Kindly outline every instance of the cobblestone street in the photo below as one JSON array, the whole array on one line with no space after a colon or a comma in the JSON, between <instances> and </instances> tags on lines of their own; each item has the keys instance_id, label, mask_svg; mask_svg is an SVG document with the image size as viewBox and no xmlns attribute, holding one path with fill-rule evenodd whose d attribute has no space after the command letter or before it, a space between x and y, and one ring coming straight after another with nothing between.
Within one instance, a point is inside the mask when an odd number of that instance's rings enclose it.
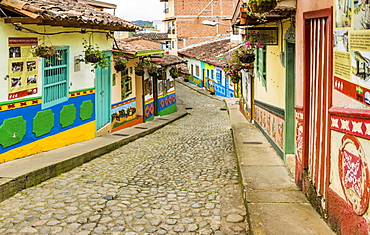
<instances>
[{"instance_id":1,"label":"cobblestone street","mask_svg":"<svg viewBox=\"0 0 370 235\"><path fill-rule=\"evenodd\" d=\"M246 212L241 195L241 187L238 183L238 173L228 115L223 102L203 95L177 82L177 91L178 97L188 109L189 115L161 129L62 175L23 191L0 203L0 234L167 234L248 234Z\"/></svg>"}]
</instances>

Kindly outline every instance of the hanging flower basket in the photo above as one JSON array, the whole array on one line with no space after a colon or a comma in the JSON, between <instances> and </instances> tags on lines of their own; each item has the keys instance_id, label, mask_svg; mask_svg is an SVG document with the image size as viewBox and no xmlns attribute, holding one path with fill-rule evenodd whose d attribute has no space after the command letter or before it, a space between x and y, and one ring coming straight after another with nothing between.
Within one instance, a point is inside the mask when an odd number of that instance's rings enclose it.
<instances>
[{"instance_id":1,"label":"hanging flower basket","mask_svg":"<svg viewBox=\"0 0 370 235\"><path fill-rule=\"evenodd\" d=\"M126 67L126 65L122 64L116 64L114 67L117 72L123 71Z\"/></svg>"},{"instance_id":2,"label":"hanging flower basket","mask_svg":"<svg viewBox=\"0 0 370 235\"><path fill-rule=\"evenodd\" d=\"M170 76L173 78L177 78L178 77L178 73L179 71L177 67L172 67L169 72L170 72Z\"/></svg>"},{"instance_id":3,"label":"hanging flower basket","mask_svg":"<svg viewBox=\"0 0 370 235\"><path fill-rule=\"evenodd\" d=\"M240 76L236 75L232 76L231 77L231 81L234 83L238 83L240 80Z\"/></svg>"},{"instance_id":4,"label":"hanging flower basket","mask_svg":"<svg viewBox=\"0 0 370 235\"><path fill-rule=\"evenodd\" d=\"M55 48L46 46L38 46L40 47L36 47L35 50L34 54L38 57L45 58L49 58L53 56L56 52Z\"/></svg>"},{"instance_id":5,"label":"hanging flower basket","mask_svg":"<svg viewBox=\"0 0 370 235\"><path fill-rule=\"evenodd\" d=\"M88 62L92 63L96 63L100 61L102 59L95 54L86 54L85 56L85 60Z\"/></svg>"},{"instance_id":6,"label":"hanging flower basket","mask_svg":"<svg viewBox=\"0 0 370 235\"><path fill-rule=\"evenodd\" d=\"M143 70L135 70L135 74L139 76L143 76L145 73L145 71Z\"/></svg>"},{"instance_id":7,"label":"hanging flower basket","mask_svg":"<svg viewBox=\"0 0 370 235\"><path fill-rule=\"evenodd\" d=\"M253 54L243 54L239 56L239 60L243 63L250 63L254 62L255 58L255 55Z\"/></svg>"},{"instance_id":8,"label":"hanging flower basket","mask_svg":"<svg viewBox=\"0 0 370 235\"><path fill-rule=\"evenodd\" d=\"M275 0L251 0L248 2L248 6L251 12L256 13L265 13L270 11L274 9L277 5L277 1Z\"/></svg>"},{"instance_id":9,"label":"hanging flower basket","mask_svg":"<svg viewBox=\"0 0 370 235\"><path fill-rule=\"evenodd\" d=\"M148 74L153 77L155 77L159 75L155 72L149 72L148 70Z\"/></svg>"}]
</instances>

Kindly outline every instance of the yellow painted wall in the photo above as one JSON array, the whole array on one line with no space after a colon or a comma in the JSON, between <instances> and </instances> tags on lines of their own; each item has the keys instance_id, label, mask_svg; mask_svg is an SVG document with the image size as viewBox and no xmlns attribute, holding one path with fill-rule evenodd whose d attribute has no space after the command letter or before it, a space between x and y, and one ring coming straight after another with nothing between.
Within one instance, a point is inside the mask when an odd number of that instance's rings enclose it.
<instances>
[{"instance_id":1,"label":"yellow painted wall","mask_svg":"<svg viewBox=\"0 0 370 235\"><path fill-rule=\"evenodd\" d=\"M75 143L95 138L95 131L96 125L95 120L86 124L80 126L60 133L34 142L15 149L13 149L0 155L0 163L35 154L42 152L48 151L69 145Z\"/></svg>"},{"instance_id":2,"label":"yellow painted wall","mask_svg":"<svg viewBox=\"0 0 370 235\"><path fill-rule=\"evenodd\" d=\"M113 66L112 69L112 73L116 75L116 83L113 87L113 80L112 83L112 94L111 103L114 104L119 102L122 101L121 92L121 72L116 72L116 71ZM136 75L135 74L135 63L139 61L138 57L133 59L129 59L129 61L126 65L129 73L129 77L130 75L132 79L132 92L127 99L131 99L132 98L137 97L136 90L136 86L138 85L135 80Z\"/></svg>"},{"instance_id":3,"label":"yellow painted wall","mask_svg":"<svg viewBox=\"0 0 370 235\"><path fill-rule=\"evenodd\" d=\"M266 70L266 74L267 89L262 86L262 81L255 75L255 99L280 108L285 109L285 69L280 62L280 52L284 51L284 42L283 36L287 30L290 26L290 22L286 21L283 25L283 35L282 32L281 26L279 26L278 39L279 45L271 45L267 46L266 56L267 58L266 64L267 66ZM270 24L265 27L276 27L276 24Z\"/></svg>"}]
</instances>

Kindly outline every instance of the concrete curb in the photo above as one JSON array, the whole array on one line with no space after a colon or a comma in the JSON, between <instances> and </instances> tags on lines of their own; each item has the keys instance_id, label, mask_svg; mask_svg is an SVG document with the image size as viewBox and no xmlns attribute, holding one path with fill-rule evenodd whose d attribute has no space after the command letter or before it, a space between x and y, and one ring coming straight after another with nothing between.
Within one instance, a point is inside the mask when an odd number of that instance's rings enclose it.
<instances>
[{"instance_id":1,"label":"concrete curb","mask_svg":"<svg viewBox=\"0 0 370 235\"><path fill-rule=\"evenodd\" d=\"M37 154L31 156L0 164L0 202L27 188L34 186L53 177L57 176L94 159L102 155L112 151L133 141L149 134L187 115L184 105L177 103L177 112L161 117L156 117L152 122L143 123L112 133L86 141L77 143L50 151Z\"/></svg>"}]
</instances>

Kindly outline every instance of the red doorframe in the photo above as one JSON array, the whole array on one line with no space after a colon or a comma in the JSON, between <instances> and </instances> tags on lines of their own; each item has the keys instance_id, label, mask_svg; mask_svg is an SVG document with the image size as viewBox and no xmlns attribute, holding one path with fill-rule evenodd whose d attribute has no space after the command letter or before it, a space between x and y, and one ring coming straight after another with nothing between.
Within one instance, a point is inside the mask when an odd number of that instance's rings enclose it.
<instances>
[{"instance_id":1,"label":"red doorframe","mask_svg":"<svg viewBox=\"0 0 370 235\"><path fill-rule=\"evenodd\" d=\"M328 8L315 11L305 12L303 14L305 24L304 27L304 49L303 53L304 63L304 77L303 86L304 90L303 105L304 122L303 120L303 140L302 161L303 169L307 170L309 167L309 148L310 138L309 134L310 122L310 110L311 106L310 99L310 78L311 74L310 65L310 49L314 46L311 42L310 37L310 20L314 19L323 18L327 18L327 25L328 29L326 33L326 36L328 40L328 64L324 64L324 69L328 69L328 78L329 80L327 84L329 86L327 95L328 99L328 105L327 109L330 109L332 105L332 94L333 66L332 68L333 60L333 49L332 45L333 39L333 7ZM320 169L320 175L322 176L326 173L326 177L321 177L321 188L316 189L320 192L325 192L330 180L330 138L331 140L330 131L330 119L328 125L326 128L328 145L325 154L325 159L321 159L321 162L316 162L318 168L318 164L325 164L325 167ZM324 113L323 115L328 118L329 113ZM316 143L320 144L318 139ZM326 172L323 170L326 169Z\"/></svg>"}]
</instances>

